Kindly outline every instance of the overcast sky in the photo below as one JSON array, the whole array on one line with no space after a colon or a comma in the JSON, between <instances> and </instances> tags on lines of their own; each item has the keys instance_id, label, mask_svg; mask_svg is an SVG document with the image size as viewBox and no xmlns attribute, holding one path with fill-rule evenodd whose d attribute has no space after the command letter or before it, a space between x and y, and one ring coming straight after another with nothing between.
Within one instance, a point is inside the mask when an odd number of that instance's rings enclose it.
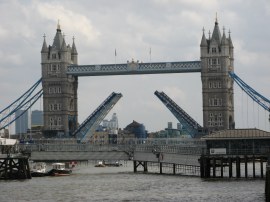
<instances>
[{"instance_id":1,"label":"overcast sky","mask_svg":"<svg viewBox=\"0 0 270 202\"><path fill-rule=\"evenodd\" d=\"M270 0L228 0L224 1L208 0L112 0L67 0L63 1L13 0L0 0L0 91L1 95L0 104L0 109L4 108L23 93L41 77L41 57L40 53L43 41L43 35L46 35L47 45L52 45L55 34L58 18L67 43L72 45L72 39L74 35L80 64L100 64L115 63L114 51L117 51L116 63L124 63L132 59L146 62L150 61L149 49L151 48L151 62L183 61L200 60L200 44L203 26L207 32L213 30L215 18L217 12L220 29L225 28L227 33L230 29L235 53L235 73L250 85L265 96L270 98ZM79 99L79 122L83 121L112 91L121 92L123 96L106 118L110 119L113 112L117 113L120 127L123 128L134 120L144 124L148 131L156 131L165 128L170 120L175 128L177 120L154 94L155 90L163 91L169 96L198 122L202 125L202 89L200 73L186 73L180 74L92 77L79 77L78 95ZM235 116L237 128L254 127L269 131L270 127L268 119L269 114L258 108L256 104L249 100L235 84ZM40 102L31 109L42 109Z\"/></svg>"}]
</instances>

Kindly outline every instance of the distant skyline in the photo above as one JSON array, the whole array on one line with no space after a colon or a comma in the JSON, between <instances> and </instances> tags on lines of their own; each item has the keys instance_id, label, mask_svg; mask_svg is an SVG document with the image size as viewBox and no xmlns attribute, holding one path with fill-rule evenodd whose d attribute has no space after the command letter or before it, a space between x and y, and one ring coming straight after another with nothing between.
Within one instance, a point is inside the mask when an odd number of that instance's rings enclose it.
<instances>
[{"instance_id":1,"label":"distant skyline","mask_svg":"<svg viewBox=\"0 0 270 202\"><path fill-rule=\"evenodd\" d=\"M211 0L138 0L134 1L118 0L111 1L107 0L96 1L92 0L65 1L49 0L45 1L33 0L12 0L10 1L0 1L0 91L1 95L0 104L0 109L4 108L20 96L41 77L41 57L40 53L45 33L47 45L52 45L58 21L65 36L66 43L71 45L74 36L78 54L79 65L91 64L125 63L132 60L146 62L188 61L195 60L200 60L200 44L203 27L207 37L209 31L213 31L216 13L221 33L224 26L227 36L230 29L234 47L235 67L235 73L256 90L270 99L270 29L268 25L270 20L270 2L266 0L255 1L251 0L229 0L225 1ZM117 113L119 125L122 129L134 120L145 125L146 130L151 132L167 128L167 122L173 122L173 128L177 127L177 120L153 93L157 90L163 91L198 122L202 125L202 90L200 73L185 73L183 74L146 75L90 77L79 77L78 97L79 119L80 123L99 106L102 101L113 91L122 93L124 95L107 116L111 117L113 113ZM269 131L270 125L268 120L269 114L261 109L243 93L235 82L235 112L236 128L257 128ZM32 109L42 110L42 103L38 102Z\"/></svg>"}]
</instances>

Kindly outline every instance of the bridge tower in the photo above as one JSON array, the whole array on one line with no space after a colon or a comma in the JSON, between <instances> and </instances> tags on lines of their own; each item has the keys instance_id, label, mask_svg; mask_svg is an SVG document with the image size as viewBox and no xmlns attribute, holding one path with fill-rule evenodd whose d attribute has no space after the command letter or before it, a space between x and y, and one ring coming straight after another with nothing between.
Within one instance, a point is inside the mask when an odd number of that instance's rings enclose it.
<instances>
[{"instance_id":1,"label":"bridge tower","mask_svg":"<svg viewBox=\"0 0 270 202\"><path fill-rule=\"evenodd\" d=\"M226 38L225 29L224 27L222 36L219 27L218 20L216 19L214 28L212 36L209 30L209 37L210 38L206 39L204 29L202 37L200 46L201 56L201 75L202 85L203 107L203 126L209 129L209 132L217 130L232 129L235 127L234 116L234 104L233 83L233 79L230 78L228 72L234 70L234 56L233 49L234 49L230 34Z\"/></svg>"},{"instance_id":2,"label":"bridge tower","mask_svg":"<svg viewBox=\"0 0 270 202\"><path fill-rule=\"evenodd\" d=\"M73 37L73 42L72 46L66 44L64 36L61 32L60 25L58 21L56 32L52 46L46 44L45 35L41 52L42 83L43 91L43 100L44 122L44 133L45 137L52 137L59 136L66 137L70 135L77 127L78 110L77 103L77 95L78 79L76 76L68 75L66 73L68 65L73 64L77 64L78 60L78 55Z\"/></svg>"}]
</instances>

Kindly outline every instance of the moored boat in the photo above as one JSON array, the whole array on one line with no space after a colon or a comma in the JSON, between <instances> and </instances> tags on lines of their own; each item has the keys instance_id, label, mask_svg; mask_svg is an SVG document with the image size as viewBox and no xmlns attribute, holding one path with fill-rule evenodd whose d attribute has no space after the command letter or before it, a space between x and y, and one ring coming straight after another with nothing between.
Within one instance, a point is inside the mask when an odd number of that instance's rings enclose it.
<instances>
[{"instance_id":1,"label":"moored boat","mask_svg":"<svg viewBox=\"0 0 270 202\"><path fill-rule=\"evenodd\" d=\"M104 161L99 161L98 164L95 165L95 167L105 167L106 165L105 166Z\"/></svg>"},{"instance_id":2,"label":"moored boat","mask_svg":"<svg viewBox=\"0 0 270 202\"><path fill-rule=\"evenodd\" d=\"M69 176L72 172L72 170L71 169L67 169L65 168L65 164L63 163L53 163L52 165L52 169L46 174L49 176Z\"/></svg>"},{"instance_id":3,"label":"moored boat","mask_svg":"<svg viewBox=\"0 0 270 202\"><path fill-rule=\"evenodd\" d=\"M32 162L31 169L31 176L34 177L41 177L46 176L46 163L44 162L34 162L33 164Z\"/></svg>"}]
</instances>

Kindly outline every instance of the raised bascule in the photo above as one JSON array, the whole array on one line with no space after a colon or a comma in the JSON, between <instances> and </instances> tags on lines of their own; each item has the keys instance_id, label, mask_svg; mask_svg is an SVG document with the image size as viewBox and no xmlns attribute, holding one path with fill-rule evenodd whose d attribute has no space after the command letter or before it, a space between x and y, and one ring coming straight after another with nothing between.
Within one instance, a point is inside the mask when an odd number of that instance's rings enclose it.
<instances>
[{"instance_id":1,"label":"raised bascule","mask_svg":"<svg viewBox=\"0 0 270 202\"><path fill-rule=\"evenodd\" d=\"M112 107L122 95L116 93L117 100L110 103L105 103L109 106L104 112L100 111L100 116L89 116L79 127L78 120L78 97L77 93L78 83L78 77L83 76L98 76L121 75L176 73L201 73L203 110L203 126L200 126L186 113L164 93L155 93L161 100L182 123L182 125L189 122L185 127L190 127L190 135L195 138L201 130L210 132L219 130L234 129L235 125L234 114L234 81L254 100L266 110L269 112L269 100L265 98L266 105L259 104L262 96L242 81L234 72L234 49L230 33L226 36L224 28L222 35L220 31L218 20L216 19L212 34L206 37L203 29L200 47L200 61L188 61L158 62L142 63L138 61L133 61L121 64L78 65L78 53L76 47L74 38L71 46L67 45L59 24L57 25L56 34L52 45L47 46L45 35L41 51L42 89L36 97L43 95L44 127L44 133L45 137L53 137L59 134L64 137L78 136L85 137L86 133L78 134L82 131L87 131L97 123ZM15 102L8 107L1 111L0 122L0 130L11 123L3 124L3 122L17 110L23 108L26 104L22 104L26 99L27 104L31 96L31 89L27 94L22 96ZM3 111L8 111L7 115L3 115ZM170 106L166 105L165 102L171 102Z\"/></svg>"}]
</instances>

